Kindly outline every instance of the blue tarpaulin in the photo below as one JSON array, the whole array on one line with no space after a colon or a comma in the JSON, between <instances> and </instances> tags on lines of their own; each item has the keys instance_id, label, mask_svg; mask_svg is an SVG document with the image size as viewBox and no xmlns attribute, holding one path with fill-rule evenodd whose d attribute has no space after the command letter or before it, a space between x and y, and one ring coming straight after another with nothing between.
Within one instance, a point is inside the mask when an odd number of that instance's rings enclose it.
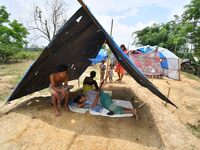
<instances>
[{"instance_id":1,"label":"blue tarpaulin","mask_svg":"<svg viewBox=\"0 0 200 150\"><path fill-rule=\"evenodd\" d=\"M91 59L89 60L91 61L93 65L101 62L104 60L106 60L108 56L107 51L105 49L101 49L96 57L97 58Z\"/></svg>"}]
</instances>

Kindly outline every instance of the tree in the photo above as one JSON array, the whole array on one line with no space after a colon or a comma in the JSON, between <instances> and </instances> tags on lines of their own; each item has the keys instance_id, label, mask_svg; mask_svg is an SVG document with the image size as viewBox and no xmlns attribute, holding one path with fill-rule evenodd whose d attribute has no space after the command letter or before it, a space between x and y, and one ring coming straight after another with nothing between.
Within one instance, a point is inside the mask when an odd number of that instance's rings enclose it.
<instances>
[{"instance_id":1,"label":"tree","mask_svg":"<svg viewBox=\"0 0 200 150\"><path fill-rule=\"evenodd\" d=\"M10 60L12 56L16 54L17 50L23 48L26 43L27 45L27 41L24 39L27 37L28 33L27 29L20 23L19 24L17 20L10 21L9 18L10 14L6 11L6 7L4 6L0 6L0 62L10 61L8 60Z\"/></svg>"},{"instance_id":2,"label":"tree","mask_svg":"<svg viewBox=\"0 0 200 150\"><path fill-rule=\"evenodd\" d=\"M40 35L36 37L36 39L43 38L49 41L54 37L56 33L66 20L66 9L67 7L64 1L62 0L47 0L45 9L43 11L39 6L35 6L33 14L34 24L30 29L32 29L36 30L40 32Z\"/></svg>"},{"instance_id":3,"label":"tree","mask_svg":"<svg viewBox=\"0 0 200 150\"><path fill-rule=\"evenodd\" d=\"M188 54L188 50L192 48L196 55L200 56L200 0L192 0L189 4L185 6L185 8L184 12L180 17L176 15L175 16L174 20L168 22L162 25L153 26L144 28L144 29L134 32L135 35L136 33L136 37L134 41L134 44L139 45L155 45L162 46L171 50L174 50L175 52L183 50ZM189 47L188 46L188 45L193 45Z\"/></svg>"},{"instance_id":4,"label":"tree","mask_svg":"<svg viewBox=\"0 0 200 150\"><path fill-rule=\"evenodd\" d=\"M186 37L187 37L188 30L191 30L191 26L189 24L183 23L179 17L175 15L175 19L171 21L164 24L155 24L151 26L135 32L132 34L136 34L136 37L133 44L140 45L138 46L145 45L150 45L155 46L155 45L166 48L176 53L181 50L185 50L187 49L186 45L188 41Z\"/></svg>"},{"instance_id":5,"label":"tree","mask_svg":"<svg viewBox=\"0 0 200 150\"><path fill-rule=\"evenodd\" d=\"M190 25L191 30L189 31L188 32L189 38L192 45L194 46L193 49L197 55L198 54L200 57L200 1L198 0L192 0L191 3L185 6L185 10L182 16L184 22Z\"/></svg>"},{"instance_id":6,"label":"tree","mask_svg":"<svg viewBox=\"0 0 200 150\"><path fill-rule=\"evenodd\" d=\"M0 6L0 45L3 46L1 45L13 46L22 48L27 42L25 39L27 37L28 33L27 29L20 23L19 24L17 20L10 21L9 18L10 14L6 11L6 7L4 6Z\"/></svg>"}]
</instances>

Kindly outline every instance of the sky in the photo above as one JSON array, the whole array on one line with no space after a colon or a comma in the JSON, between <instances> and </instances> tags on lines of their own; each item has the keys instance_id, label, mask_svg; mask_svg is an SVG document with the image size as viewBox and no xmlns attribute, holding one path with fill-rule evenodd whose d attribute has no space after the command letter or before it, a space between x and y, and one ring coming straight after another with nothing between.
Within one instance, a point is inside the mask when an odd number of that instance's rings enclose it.
<instances>
[{"instance_id":1,"label":"sky","mask_svg":"<svg viewBox=\"0 0 200 150\"><path fill-rule=\"evenodd\" d=\"M134 47L132 44L134 40L132 34L135 31L143 29L144 27L152 25L154 23L164 23L168 21L172 20L174 15L181 15L184 9L184 6L190 3L191 0L84 0L85 3L89 8L99 22L105 29L109 34L110 32L111 24L111 20L114 19L113 33L113 37L115 41L118 45L124 44L130 49ZM45 8L47 0L0 0L0 5L6 6L8 12L11 13L11 19L16 19L25 26L29 27L32 21L33 7L38 4L41 8ZM81 7L77 0L64 0L66 4L67 15L68 19ZM42 39L37 40L33 40L34 34L39 34L29 30L30 34L27 40L30 42L30 45L47 46L49 41Z\"/></svg>"}]
</instances>

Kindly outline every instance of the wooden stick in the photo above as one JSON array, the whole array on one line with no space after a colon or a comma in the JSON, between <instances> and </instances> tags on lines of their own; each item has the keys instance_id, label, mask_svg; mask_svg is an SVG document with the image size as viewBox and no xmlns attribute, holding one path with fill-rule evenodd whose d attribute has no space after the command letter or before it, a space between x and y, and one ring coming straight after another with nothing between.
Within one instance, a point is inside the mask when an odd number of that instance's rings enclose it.
<instances>
[{"instance_id":1,"label":"wooden stick","mask_svg":"<svg viewBox=\"0 0 200 150\"><path fill-rule=\"evenodd\" d=\"M106 72L106 76L108 76L108 70L110 63L110 57L108 53L107 65ZM111 21L111 28L110 35L112 38L113 25L113 18ZM107 82L107 77L105 82L106 84Z\"/></svg>"},{"instance_id":2,"label":"wooden stick","mask_svg":"<svg viewBox=\"0 0 200 150\"><path fill-rule=\"evenodd\" d=\"M169 98L170 94L171 88L168 88L167 98ZM167 106L167 102L166 101L165 106Z\"/></svg>"},{"instance_id":3,"label":"wooden stick","mask_svg":"<svg viewBox=\"0 0 200 150\"><path fill-rule=\"evenodd\" d=\"M147 103L144 102L137 107L140 108Z\"/></svg>"}]
</instances>

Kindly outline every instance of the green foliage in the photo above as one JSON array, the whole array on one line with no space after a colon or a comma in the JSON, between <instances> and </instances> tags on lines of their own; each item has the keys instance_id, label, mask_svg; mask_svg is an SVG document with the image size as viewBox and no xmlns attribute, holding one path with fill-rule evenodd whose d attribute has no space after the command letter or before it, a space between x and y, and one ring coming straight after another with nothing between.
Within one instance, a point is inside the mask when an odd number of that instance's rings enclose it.
<instances>
[{"instance_id":1,"label":"green foliage","mask_svg":"<svg viewBox=\"0 0 200 150\"><path fill-rule=\"evenodd\" d=\"M9 22L9 20L8 19L10 14L6 11L6 7L4 6L0 6L0 25L2 25L2 23Z\"/></svg>"},{"instance_id":2,"label":"green foliage","mask_svg":"<svg viewBox=\"0 0 200 150\"><path fill-rule=\"evenodd\" d=\"M5 63L13 61L26 60L31 59L29 60L33 60L35 59L41 54L42 50L37 49L37 51L22 49L16 47L6 46L0 46L0 63Z\"/></svg>"},{"instance_id":3,"label":"green foliage","mask_svg":"<svg viewBox=\"0 0 200 150\"><path fill-rule=\"evenodd\" d=\"M133 44L140 46L145 45L156 45L167 48L177 54L179 52L189 53L189 48L193 50L195 56L200 57L200 1L198 0L192 0L190 4L186 6L185 5L185 10L182 16L180 17L176 15L175 15L173 20L163 24L155 24L151 26L135 32L132 34L136 34L136 37ZM188 46L188 45L193 45L189 47Z\"/></svg>"},{"instance_id":4,"label":"green foliage","mask_svg":"<svg viewBox=\"0 0 200 150\"><path fill-rule=\"evenodd\" d=\"M18 57L19 54L21 54L21 51L23 48L27 43L28 42L24 39L27 37L28 33L27 29L20 23L19 24L17 20L10 21L9 18L10 14L6 11L6 7L4 6L0 6L0 62L7 62L12 60ZM23 56L27 58L27 54ZM16 55L17 53L18 55Z\"/></svg>"},{"instance_id":5,"label":"green foliage","mask_svg":"<svg viewBox=\"0 0 200 150\"><path fill-rule=\"evenodd\" d=\"M38 57L41 53L41 51L32 51L24 50L20 50L20 52L19 50L17 54L16 52L16 54L13 58L13 60L34 60L38 58Z\"/></svg>"},{"instance_id":6,"label":"green foliage","mask_svg":"<svg viewBox=\"0 0 200 150\"><path fill-rule=\"evenodd\" d=\"M184 21L188 23L190 23L192 30L188 31L189 36L190 34L190 40L192 45L193 43L194 47L193 49L196 55L200 56L200 1L198 0L192 0L190 4L188 5L186 5L185 9L186 9L183 14L182 16L183 20Z\"/></svg>"},{"instance_id":7,"label":"green foliage","mask_svg":"<svg viewBox=\"0 0 200 150\"><path fill-rule=\"evenodd\" d=\"M165 23L167 24L158 25L160 24L155 24L150 27L147 27L142 30L134 32L137 35L135 40L134 43L135 44L139 46L144 45L151 45L153 46L158 45L156 46L164 47L176 53L177 49L181 50L186 49L185 45L186 41L187 40L183 37L187 35L186 34L187 27L184 27L177 23L177 21L173 21L169 22Z\"/></svg>"},{"instance_id":8,"label":"green foliage","mask_svg":"<svg viewBox=\"0 0 200 150\"><path fill-rule=\"evenodd\" d=\"M19 50L15 47L5 46L6 45L2 46L1 44L0 49L0 62L7 62L12 59L12 58L18 51Z\"/></svg>"},{"instance_id":9,"label":"green foliage","mask_svg":"<svg viewBox=\"0 0 200 150\"><path fill-rule=\"evenodd\" d=\"M23 45L27 44L27 41L23 39L25 39L27 37L28 33L27 29L21 24L16 21L18 20L15 20L9 23L9 24L12 30L10 32L10 39L9 43L10 41L12 45L13 44L18 47L21 47L22 49Z\"/></svg>"}]
</instances>

